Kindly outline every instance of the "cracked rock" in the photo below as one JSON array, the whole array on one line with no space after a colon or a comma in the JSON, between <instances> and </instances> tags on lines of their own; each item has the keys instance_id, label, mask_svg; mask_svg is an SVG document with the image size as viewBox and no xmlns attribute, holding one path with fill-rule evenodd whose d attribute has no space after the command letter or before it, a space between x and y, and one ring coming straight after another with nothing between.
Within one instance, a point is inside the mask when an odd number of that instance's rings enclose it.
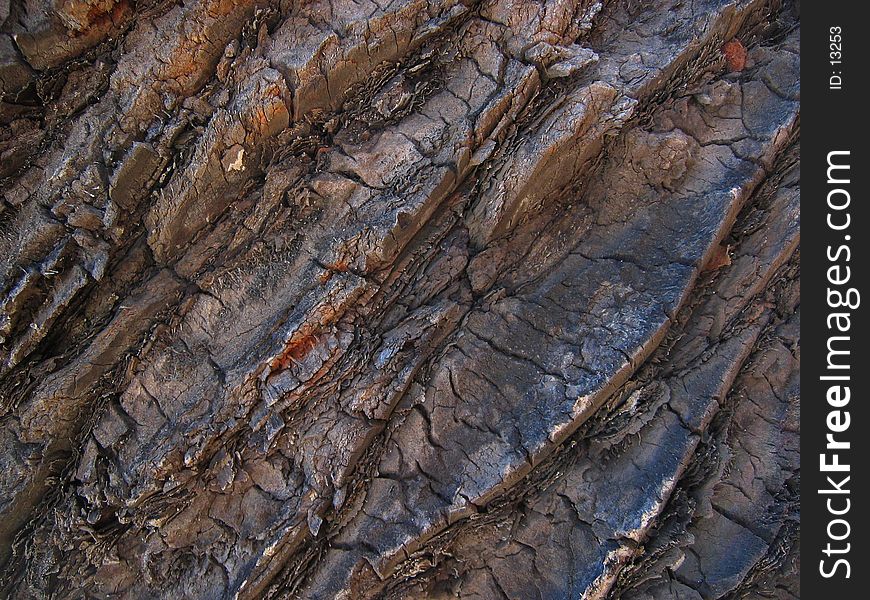
<instances>
[{"instance_id":1,"label":"cracked rock","mask_svg":"<svg viewBox=\"0 0 870 600\"><path fill-rule=\"evenodd\" d=\"M643 600L799 596L799 224L800 22L794 2L774 0L671 1L509 0L370 1L198 0L180 3L115 0L0 1L0 434L0 595L12 598L569 598Z\"/></svg>"}]
</instances>

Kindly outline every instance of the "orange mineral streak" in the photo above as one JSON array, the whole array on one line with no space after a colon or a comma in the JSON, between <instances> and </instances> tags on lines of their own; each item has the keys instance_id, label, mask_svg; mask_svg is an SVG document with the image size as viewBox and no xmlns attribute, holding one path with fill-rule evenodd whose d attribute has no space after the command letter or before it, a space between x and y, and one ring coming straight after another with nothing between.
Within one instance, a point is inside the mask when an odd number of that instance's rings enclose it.
<instances>
[{"instance_id":1,"label":"orange mineral streak","mask_svg":"<svg viewBox=\"0 0 870 600\"><path fill-rule=\"evenodd\" d=\"M735 38L724 44L722 48L722 52L725 57L728 71L733 72L740 72L746 67L747 51L740 41Z\"/></svg>"},{"instance_id":2,"label":"orange mineral streak","mask_svg":"<svg viewBox=\"0 0 870 600\"><path fill-rule=\"evenodd\" d=\"M87 12L76 16L65 14L64 24L68 27L70 38L92 38L106 34L114 27L121 25L128 19L132 11L128 0L121 0L116 3L109 3L107 8L79 3L72 6L89 6Z\"/></svg>"},{"instance_id":3,"label":"orange mineral streak","mask_svg":"<svg viewBox=\"0 0 870 600\"><path fill-rule=\"evenodd\" d=\"M298 332L287 344L281 354L274 358L269 365L271 370L274 371L287 369L290 365L295 364L303 360L310 351L317 345L318 337L313 331Z\"/></svg>"},{"instance_id":4,"label":"orange mineral streak","mask_svg":"<svg viewBox=\"0 0 870 600\"><path fill-rule=\"evenodd\" d=\"M254 132L259 136L274 136L289 125L289 112L286 105L282 88L279 84L270 83L262 91L262 104L254 108L250 115L242 118L247 130Z\"/></svg>"},{"instance_id":5,"label":"orange mineral streak","mask_svg":"<svg viewBox=\"0 0 870 600\"><path fill-rule=\"evenodd\" d=\"M715 250L704 270L706 272L718 270L718 269L729 266L732 263L730 255L731 247L730 245L719 245Z\"/></svg>"},{"instance_id":6,"label":"orange mineral streak","mask_svg":"<svg viewBox=\"0 0 870 600\"><path fill-rule=\"evenodd\" d=\"M345 260L341 260L334 263L324 265L329 269L334 272L341 272L343 273L349 271L349 263Z\"/></svg>"},{"instance_id":7,"label":"orange mineral streak","mask_svg":"<svg viewBox=\"0 0 870 600\"><path fill-rule=\"evenodd\" d=\"M174 42L174 46L166 56L159 74L159 78L177 88L176 92L187 95L196 91L208 77L220 56L220 52L223 48L223 43L215 43L209 36L217 36L221 28L222 19L230 17L235 13L242 14L253 8L253 0L203 0L189 11L180 27L179 35ZM204 18L208 25L202 25Z\"/></svg>"},{"instance_id":8,"label":"orange mineral streak","mask_svg":"<svg viewBox=\"0 0 870 600\"><path fill-rule=\"evenodd\" d=\"M65 0L58 9L58 13L67 28L77 33L82 32L91 27L100 20L107 14L117 9L116 0Z\"/></svg>"},{"instance_id":9,"label":"orange mineral streak","mask_svg":"<svg viewBox=\"0 0 870 600\"><path fill-rule=\"evenodd\" d=\"M318 276L318 280L321 285L324 285L329 282L335 273L342 272L340 273L348 272L349 268L349 263L345 260L341 260L334 263L322 265L327 269Z\"/></svg>"},{"instance_id":10,"label":"orange mineral streak","mask_svg":"<svg viewBox=\"0 0 870 600\"><path fill-rule=\"evenodd\" d=\"M324 331L327 331L330 325L335 323L343 311L340 307L326 301L313 311L317 317L301 326L290 338L286 343L282 351L268 362L268 366L271 373L275 373L301 361L322 341ZM343 270L347 270L346 263Z\"/></svg>"}]
</instances>

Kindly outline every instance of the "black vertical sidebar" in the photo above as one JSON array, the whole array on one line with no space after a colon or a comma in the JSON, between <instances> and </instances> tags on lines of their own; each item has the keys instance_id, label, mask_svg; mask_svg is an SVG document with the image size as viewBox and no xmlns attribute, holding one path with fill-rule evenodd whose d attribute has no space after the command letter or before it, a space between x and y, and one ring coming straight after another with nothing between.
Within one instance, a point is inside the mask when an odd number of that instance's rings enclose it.
<instances>
[{"instance_id":1,"label":"black vertical sidebar","mask_svg":"<svg viewBox=\"0 0 870 600\"><path fill-rule=\"evenodd\" d=\"M866 122L870 116L870 106L865 83L870 34L867 21L858 13L863 3L834 0L826 2L805 2L801 7L801 220L802 301L801 312L801 591L804 598L866 599L870 585L870 564L864 559L869 543L867 525L870 440L870 413L867 408L870 346L866 314L870 307L870 289L866 286L870 219L867 209L867 182L870 176L867 154Z\"/></svg>"}]
</instances>

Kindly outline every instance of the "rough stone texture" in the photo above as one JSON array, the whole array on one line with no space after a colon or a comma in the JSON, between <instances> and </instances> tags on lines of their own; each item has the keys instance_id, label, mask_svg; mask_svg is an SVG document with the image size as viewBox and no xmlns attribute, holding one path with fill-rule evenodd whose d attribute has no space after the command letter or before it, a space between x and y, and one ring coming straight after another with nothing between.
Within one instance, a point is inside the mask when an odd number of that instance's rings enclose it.
<instances>
[{"instance_id":1,"label":"rough stone texture","mask_svg":"<svg viewBox=\"0 0 870 600\"><path fill-rule=\"evenodd\" d=\"M2 0L0 18L0 595L12 598L278 598L683 599L799 597L799 10L778 0L610 0L303 1L275 0Z\"/></svg>"}]
</instances>

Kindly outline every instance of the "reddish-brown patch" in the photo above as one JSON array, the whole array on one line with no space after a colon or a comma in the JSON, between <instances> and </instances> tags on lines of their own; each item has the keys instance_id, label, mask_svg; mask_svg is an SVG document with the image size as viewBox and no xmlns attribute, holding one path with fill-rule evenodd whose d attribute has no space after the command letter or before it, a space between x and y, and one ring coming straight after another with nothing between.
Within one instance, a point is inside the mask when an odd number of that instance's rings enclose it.
<instances>
[{"instance_id":1,"label":"reddish-brown patch","mask_svg":"<svg viewBox=\"0 0 870 600\"><path fill-rule=\"evenodd\" d=\"M349 266L346 260L341 260L331 264L325 264L324 266L328 269L334 272L346 272L349 270Z\"/></svg>"},{"instance_id":2,"label":"reddish-brown patch","mask_svg":"<svg viewBox=\"0 0 870 600\"><path fill-rule=\"evenodd\" d=\"M71 37L77 38L93 36L106 33L113 28L126 23L132 11L128 0L121 0L116 3L108 3L104 6L95 6L85 2L69 2L64 5L64 10L82 25L79 27L72 27L70 31Z\"/></svg>"},{"instance_id":3,"label":"reddish-brown patch","mask_svg":"<svg viewBox=\"0 0 870 600\"><path fill-rule=\"evenodd\" d=\"M349 266L346 260L342 260L331 264L326 264L322 265L326 270L321 273L317 278L321 285L325 285L332 278L335 273L340 272L344 273L349 271Z\"/></svg>"},{"instance_id":4,"label":"reddish-brown patch","mask_svg":"<svg viewBox=\"0 0 870 600\"><path fill-rule=\"evenodd\" d=\"M747 50L739 40L735 38L724 44L722 48L722 52L725 58L727 67L730 72L739 72L745 69L747 57Z\"/></svg>"},{"instance_id":5,"label":"reddish-brown patch","mask_svg":"<svg viewBox=\"0 0 870 600\"><path fill-rule=\"evenodd\" d=\"M281 354L274 358L270 363L270 367L273 371L287 369L290 365L300 362L316 346L318 339L315 333L311 332L296 334L287 344Z\"/></svg>"},{"instance_id":6,"label":"reddish-brown patch","mask_svg":"<svg viewBox=\"0 0 870 600\"><path fill-rule=\"evenodd\" d=\"M704 270L705 271L714 271L730 265L732 261L729 254L731 249L730 245L719 245L710 259Z\"/></svg>"}]
</instances>

